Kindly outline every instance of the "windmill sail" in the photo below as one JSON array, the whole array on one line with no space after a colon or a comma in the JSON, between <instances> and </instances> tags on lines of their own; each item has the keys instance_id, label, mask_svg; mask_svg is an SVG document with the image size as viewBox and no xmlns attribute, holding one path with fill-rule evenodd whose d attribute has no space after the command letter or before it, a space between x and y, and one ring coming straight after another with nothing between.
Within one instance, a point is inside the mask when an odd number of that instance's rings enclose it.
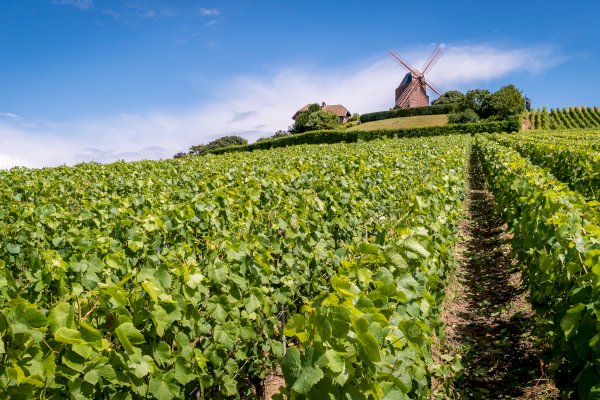
<instances>
[{"instance_id":1,"label":"windmill sail","mask_svg":"<svg viewBox=\"0 0 600 400\"><path fill-rule=\"evenodd\" d=\"M409 71L404 77L400 84L395 91L395 108L404 108L423 107L429 105L429 97L427 93L427 87L436 94L441 95L436 85L431 82L426 82L424 74L429 71L441 56L442 52L439 47L434 50L425 63L421 71L417 70L412 65L393 50L388 51L391 58L400 65Z\"/></svg>"}]
</instances>

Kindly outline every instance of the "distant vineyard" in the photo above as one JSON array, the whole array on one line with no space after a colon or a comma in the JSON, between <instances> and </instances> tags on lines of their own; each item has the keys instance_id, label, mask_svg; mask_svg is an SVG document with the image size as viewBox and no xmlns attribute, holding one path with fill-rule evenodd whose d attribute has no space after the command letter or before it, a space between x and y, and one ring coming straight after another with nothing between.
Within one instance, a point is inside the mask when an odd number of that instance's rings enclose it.
<instances>
[{"instance_id":1,"label":"distant vineyard","mask_svg":"<svg viewBox=\"0 0 600 400\"><path fill-rule=\"evenodd\" d=\"M468 136L315 146L158 162L122 163L36 170L18 169L0 172L0 313L0 397L7 398L181 398L255 398L262 378L282 360L284 341L281 323L286 318L285 334L292 337L282 365L290 396L315 398L315 394L334 393L355 398L378 398L382 395L420 397L427 395L431 374L430 344L437 322L445 273L449 261L464 188Z\"/></svg>"},{"instance_id":2,"label":"distant vineyard","mask_svg":"<svg viewBox=\"0 0 600 400\"><path fill-rule=\"evenodd\" d=\"M592 108L582 107L574 107L566 109L551 109L549 113L545 108L530 112L526 116L530 129L540 130L549 129L574 129L596 128L600 127L600 110L596 107Z\"/></svg>"}]
</instances>

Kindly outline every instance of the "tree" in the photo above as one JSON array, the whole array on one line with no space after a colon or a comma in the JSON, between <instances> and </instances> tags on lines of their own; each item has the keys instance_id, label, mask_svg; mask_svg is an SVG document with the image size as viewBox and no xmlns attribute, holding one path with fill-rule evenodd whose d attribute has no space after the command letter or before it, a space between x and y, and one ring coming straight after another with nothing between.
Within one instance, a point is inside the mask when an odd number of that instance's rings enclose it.
<instances>
[{"instance_id":1,"label":"tree","mask_svg":"<svg viewBox=\"0 0 600 400\"><path fill-rule=\"evenodd\" d=\"M309 116L308 121L306 124L308 130L323 130L334 129L340 126L339 119L334 113L323 110L317 110L319 111L312 112Z\"/></svg>"},{"instance_id":2,"label":"tree","mask_svg":"<svg viewBox=\"0 0 600 400\"><path fill-rule=\"evenodd\" d=\"M248 143L246 139L238 136L225 136L208 143L205 147L204 151L205 153L208 151L213 150L217 148L226 147L236 145L245 145Z\"/></svg>"},{"instance_id":3,"label":"tree","mask_svg":"<svg viewBox=\"0 0 600 400\"><path fill-rule=\"evenodd\" d=\"M257 139L256 142L260 142L266 140L275 139L287 136L288 136L291 134L287 131L281 130L277 130L273 135L269 137L265 137Z\"/></svg>"},{"instance_id":4,"label":"tree","mask_svg":"<svg viewBox=\"0 0 600 400\"><path fill-rule=\"evenodd\" d=\"M492 94L486 99L482 105L482 115L489 118L496 119L506 119L511 116L520 114L524 109L524 99L520 90L517 89L514 85L510 84L501 88L496 92Z\"/></svg>"},{"instance_id":5,"label":"tree","mask_svg":"<svg viewBox=\"0 0 600 400\"><path fill-rule=\"evenodd\" d=\"M200 155L204 153L207 146L208 145L203 144L200 144L192 146L189 149L189 154L192 155Z\"/></svg>"},{"instance_id":6,"label":"tree","mask_svg":"<svg viewBox=\"0 0 600 400\"><path fill-rule=\"evenodd\" d=\"M270 137L272 138L277 138L287 136L291 133L287 132L289 131L279 130L275 132L273 136Z\"/></svg>"},{"instance_id":7,"label":"tree","mask_svg":"<svg viewBox=\"0 0 600 400\"><path fill-rule=\"evenodd\" d=\"M432 105L454 105L458 106L462 100L464 96L460 91L452 90L446 92L432 102Z\"/></svg>"},{"instance_id":8,"label":"tree","mask_svg":"<svg viewBox=\"0 0 600 400\"><path fill-rule=\"evenodd\" d=\"M359 121L360 119L360 114L356 113L355 113L345 122L350 122Z\"/></svg>"},{"instance_id":9,"label":"tree","mask_svg":"<svg viewBox=\"0 0 600 400\"><path fill-rule=\"evenodd\" d=\"M206 154L210 151L218 148L231 146L236 145L244 145L248 143L247 140L238 136L226 136L219 138L212 141L207 144L200 144L189 147L188 155L202 155ZM178 153L173 157L178 158L184 157L187 154L183 153Z\"/></svg>"},{"instance_id":10,"label":"tree","mask_svg":"<svg viewBox=\"0 0 600 400\"><path fill-rule=\"evenodd\" d=\"M318 104L314 103L309 105L307 111L302 112L297 115L294 123L290 129L290 133L294 134L301 133L308 131L307 122L308 124L310 114L317 111L321 110L321 108Z\"/></svg>"},{"instance_id":11,"label":"tree","mask_svg":"<svg viewBox=\"0 0 600 400\"><path fill-rule=\"evenodd\" d=\"M474 89L467 92L464 96L458 108L461 111L465 111L469 109L473 110L481 117L483 116L482 107L492 93L488 90L484 89Z\"/></svg>"}]
</instances>

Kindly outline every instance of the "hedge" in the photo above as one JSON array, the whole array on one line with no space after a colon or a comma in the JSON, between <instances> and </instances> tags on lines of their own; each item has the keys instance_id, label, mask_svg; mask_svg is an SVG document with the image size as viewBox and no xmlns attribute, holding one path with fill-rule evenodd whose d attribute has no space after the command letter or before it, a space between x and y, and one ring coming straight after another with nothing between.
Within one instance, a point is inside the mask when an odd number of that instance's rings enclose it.
<instances>
[{"instance_id":1,"label":"hedge","mask_svg":"<svg viewBox=\"0 0 600 400\"><path fill-rule=\"evenodd\" d=\"M394 110L376 112L364 114L360 116L361 123L380 120L401 117L415 116L420 115L426 115L447 114L453 111L454 105L436 105L434 106L419 107L404 109L392 109Z\"/></svg>"},{"instance_id":2,"label":"hedge","mask_svg":"<svg viewBox=\"0 0 600 400\"><path fill-rule=\"evenodd\" d=\"M509 132L518 131L520 127L518 118L513 118L509 120L463 124L452 124L441 126L435 126L415 128L365 131L349 131L327 130L312 131L301 134L297 134L274 139L270 139L246 145L229 146L212 150L208 154L220 154L243 151L266 150L274 148L305 144L330 144L344 142L349 143L361 140L366 141L389 138L399 138L422 137L455 134L472 134L486 132Z\"/></svg>"}]
</instances>

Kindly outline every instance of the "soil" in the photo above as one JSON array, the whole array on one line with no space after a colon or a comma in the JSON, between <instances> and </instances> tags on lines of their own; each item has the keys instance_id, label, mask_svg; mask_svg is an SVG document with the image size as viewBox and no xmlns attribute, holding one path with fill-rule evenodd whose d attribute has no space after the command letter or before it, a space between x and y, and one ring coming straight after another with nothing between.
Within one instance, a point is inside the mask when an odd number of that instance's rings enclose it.
<instances>
[{"instance_id":1,"label":"soil","mask_svg":"<svg viewBox=\"0 0 600 400\"><path fill-rule=\"evenodd\" d=\"M280 367L277 367L277 370L270 374L266 376L263 382L263 392L261 400L271 400L273 396L278 393L281 386L285 386L285 381L282 374Z\"/></svg>"},{"instance_id":2,"label":"soil","mask_svg":"<svg viewBox=\"0 0 600 400\"><path fill-rule=\"evenodd\" d=\"M458 264L454 277L449 284L447 299L442 317L447 333L445 345L462 356L463 371L456 379L458 397L466 399L558 399L560 394L548 378L544 357L545 350L536 342L534 315L527 299L521 276L521 266L510 255L509 235L506 224L494 212L494 198L487 188L480 164L476 156L472 153L469 170L469 190L464 206L464 218L460 226L460 240L454 253Z\"/></svg>"}]
</instances>

